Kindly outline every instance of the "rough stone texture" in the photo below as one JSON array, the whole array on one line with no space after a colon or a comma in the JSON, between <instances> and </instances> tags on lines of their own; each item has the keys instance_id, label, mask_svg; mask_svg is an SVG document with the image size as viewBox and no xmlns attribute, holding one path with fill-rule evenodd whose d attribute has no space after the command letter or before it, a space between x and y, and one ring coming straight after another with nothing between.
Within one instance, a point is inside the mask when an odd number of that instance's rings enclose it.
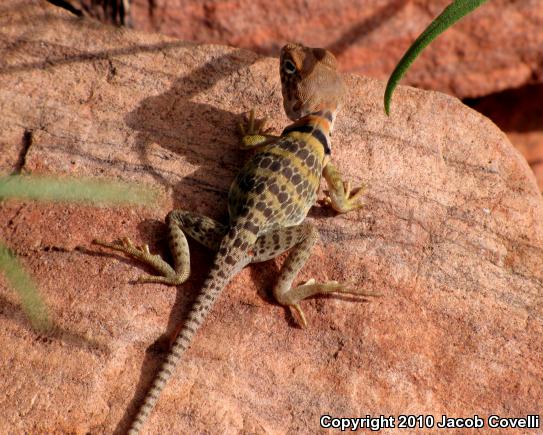
<instances>
[{"instance_id":1,"label":"rough stone texture","mask_svg":"<svg viewBox=\"0 0 543 435\"><path fill-rule=\"evenodd\" d=\"M422 414L465 416L498 414L512 416L543 413L543 202L528 165L495 125L454 98L403 87L398 90L390 119L382 113L383 82L349 75L350 95L334 133L334 158L350 180L368 185L367 208L338 218L317 207L311 215L323 238L299 278L354 280L362 287L383 293L380 299L364 303L347 298L319 298L303 303L311 326L306 331L296 328L287 312L272 303L269 293L280 261L247 267L226 289L166 390L147 426L147 433L315 433L321 413L343 416ZM194 246L192 279L177 290L158 285L138 285L128 282L147 270L134 262L90 246L90 240L126 235L159 251L164 251L162 218L174 205L222 218L228 186L243 158L234 131L239 114L254 106L279 131L287 122L281 108L277 60L261 58L247 51L217 46L195 46L164 37L107 28L69 15L44 3L26 1L3 8L0 30L0 131L18 161L25 131L32 132L31 144L23 160L23 171L111 177L161 186L169 200L153 209L92 207L6 202L0 208L0 236L17 252L36 278L60 330L52 337L38 336L30 330L14 294L0 278L0 387L0 433L121 433L157 368L161 356L144 350L164 333L171 333L186 313L205 276L212 255ZM13 170L17 163L6 163L1 170Z\"/></svg>"},{"instance_id":2,"label":"rough stone texture","mask_svg":"<svg viewBox=\"0 0 543 435\"><path fill-rule=\"evenodd\" d=\"M277 56L279 48L287 41L299 41L311 46L324 46L336 53L344 70L381 79L386 79L403 53L426 26L449 4L451 0L340 0L325 2L318 0L204 0L132 0L131 5L132 22L135 28L156 31L190 41L219 43L252 49L264 54ZM537 81L543 82L543 8L540 0L492 0L450 29L431 45L412 67L403 83L425 88L443 91L461 97L476 97Z\"/></svg>"},{"instance_id":3,"label":"rough stone texture","mask_svg":"<svg viewBox=\"0 0 543 435\"><path fill-rule=\"evenodd\" d=\"M160 32L186 40L206 43L213 42L249 48L263 54L276 55L281 45L288 40L302 41L309 45L326 46L337 54L344 70L383 79L387 79L394 66L407 47L432 19L451 0L399 0L354 2L350 0L329 2L292 0L271 2L254 0L208 0L204 1L168 0L133 0L131 9L132 23L135 28ZM449 30L430 45L409 71L402 83L448 92L461 98L490 95L489 101L478 101L474 108L483 107L483 112L507 132L511 141L526 157L537 177L539 187L543 190L542 138L543 116L529 116L532 124L537 123L537 129L519 132L514 128L504 128L502 119L518 119L517 114L524 113L526 104L519 100L518 95L529 95L530 105L537 99L529 94L533 89L530 83L543 81L543 9L539 0L493 0ZM106 21L111 21L111 14L104 13L104 4L110 11L119 10L120 0L70 0L71 4ZM513 91L513 98L505 96L497 97L494 93L522 86L521 91ZM507 99L509 104L499 104Z\"/></svg>"},{"instance_id":4,"label":"rough stone texture","mask_svg":"<svg viewBox=\"0 0 543 435\"><path fill-rule=\"evenodd\" d=\"M502 130L506 132L511 141L524 156L535 173L539 188L543 192L543 84L527 86L519 89L514 89L491 95L478 99L471 100L467 102L470 106L492 119Z\"/></svg>"}]
</instances>

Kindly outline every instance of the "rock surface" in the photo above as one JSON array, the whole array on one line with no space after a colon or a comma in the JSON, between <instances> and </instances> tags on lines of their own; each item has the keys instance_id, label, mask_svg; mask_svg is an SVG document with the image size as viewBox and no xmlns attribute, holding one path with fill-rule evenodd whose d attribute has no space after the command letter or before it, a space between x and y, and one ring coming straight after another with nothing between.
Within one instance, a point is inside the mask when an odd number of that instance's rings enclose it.
<instances>
[{"instance_id":1,"label":"rock surface","mask_svg":"<svg viewBox=\"0 0 543 435\"><path fill-rule=\"evenodd\" d=\"M288 313L273 303L269 293L281 261L251 266L234 279L216 305L146 426L147 433L316 433L320 414L344 416L423 414L462 416L500 414L508 417L543 413L543 202L529 167L496 125L450 96L401 87L395 96L391 118L385 117L382 108L383 82L351 75L346 78L351 92L336 127L333 158L351 181L368 184L367 206L358 212L336 217L317 206L311 214L323 237L299 278L352 280L384 296L368 303L344 298L319 298L303 303L310 323L308 330L297 329ZM193 244L193 277L179 289L130 283L145 270L138 263L90 246L91 239L126 236L164 252L162 217L173 207L191 209L219 219L225 216L227 187L243 159L234 130L241 113L253 107L278 131L284 126L276 59L261 58L247 51L217 46L195 46L162 36L117 30L79 19L40 1L20 1L2 9L0 32L0 134L3 154L0 170L110 177L160 186L169 200L153 209L5 202L0 205L0 238L12 247L35 277L60 329L51 338L32 333L15 296L0 278L0 360L0 433L122 433L156 370L161 356L145 349L164 333L171 333L187 311L205 276L212 255Z\"/></svg>"},{"instance_id":2,"label":"rock surface","mask_svg":"<svg viewBox=\"0 0 543 435\"><path fill-rule=\"evenodd\" d=\"M219 43L252 49L264 54L276 56L280 47L287 41L299 41L310 46L324 46L336 53L345 71L382 79L386 79L406 49L430 22L451 0L368 0L364 1L340 0L325 2L318 0L280 0L272 2L265 0L132 0L131 5L131 17L134 28L159 32L190 41ZM461 98L481 96L534 82L543 82L543 10L540 0L492 0L458 23L430 45L425 52L413 65L403 83L434 90L444 91Z\"/></svg>"},{"instance_id":3,"label":"rock surface","mask_svg":"<svg viewBox=\"0 0 543 435\"><path fill-rule=\"evenodd\" d=\"M466 102L473 108L491 119L506 133L513 144L525 157L535 174L540 191L543 191L543 84L537 84L517 89L513 89L490 95L483 98L470 100Z\"/></svg>"},{"instance_id":4,"label":"rock surface","mask_svg":"<svg viewBox=\"0 0 543 435\"><path fill-rule=\"evenodd\" d=\"M252 49L263 54L276 55L282 43L288 40L302 41L312 46L326 46L337 54L344 70L383 79L387 78L404 51L420 32L450 0L413 0L364 1L363 7L350 0L341 0L329 3L293 0L273 2L273 7L267 2L256 0L201 1L173 0L133 0L131 9L132 23L135 28L160 32L189 41L228 44ZM489 95L488 101L480 101L474 107L483 109L483 113L495 122L506 132L514 145L521 151L532 167L541 190L543 190L543 116L533 116L525 111L526 105L515 96L525 94L530 102L538 101L536 96L531 94L536 83L543 83L543 9L539 0L494 0L460 22L431 44L412 67L402 83L450 93L461 98ZM118 18L111 13L123 3L119 0L70 0L71 4L107 22ZM503 128L503 119L517 119L519 113L528 118L531 124L537 123L537 128L529 131ZM506 120L505 125L511 127L511 122Z\"/></svg>"}]
</instances>

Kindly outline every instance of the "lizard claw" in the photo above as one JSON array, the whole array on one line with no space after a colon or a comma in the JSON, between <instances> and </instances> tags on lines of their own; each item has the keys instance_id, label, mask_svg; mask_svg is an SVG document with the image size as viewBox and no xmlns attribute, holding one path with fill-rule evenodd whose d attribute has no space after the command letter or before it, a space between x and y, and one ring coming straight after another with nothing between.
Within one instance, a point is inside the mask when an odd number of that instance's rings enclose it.
<instances>
[{"instance_id":1,"label":"lizard claw","mask_svg":"<svg viewBox=\"0 0 543 435\"><path fill-rule=\"evenodd\" d=\"M251 110L248 114L244 116L244 122L240 122L238 125L239 132L241 136L241 148L246 150L265 145L273 136L269 135L271 128L264 128L268 118L258 119L255 118L254 110Z\"/></svg>"},{"instance_id":2,"label":"lizard claw","mask_svg":"<svg viewBox=\"0 0 543 435\"><path fill-rule=\"evenodd\" d=\"M298 317L299 324L303 329L307 328L307 321L305 315L303 311L298 303L297 303L290 305L290 308L296 312Z\"/></svg>"},{"instance_id":3,"label":"lizard claw","mask_svg":"<svg viewBox=\"0 0 543 435\"><path fill-rule=\"evenodd\" d=\"M362 196L365 191L365 187L361 186L353 189L350 181L344 181L336 167L330 162L323 168L323 175L328 185L328 191L325 192L326 196L322 202L325 205L330 206L339 213L344 213L361 208L364 204L362 200Z\"/></svg>"},{"instance_id":4,"label":"lizard claw","mask_svg":"<svg viewBox=\"0 0 543 435\"><path fill-rule=\"evenodd\" d=\"M320 283L311 278L303 284L291 289L287 297L290 299L287 304L292 311L296 313L296 317L300 326L303 328L307 328L307 321L304 313L299 304L300 301L309 297L319 294L331 294L331 293L352 295L362 297L377 297L382 295L379 293L357 289L355 282L340 283L338 281L332 280Z\"/></svg>"},{"instance_id":5,"label":"lizard claw","mask_svg":"<svg viewBox=\"0 0 543 435\"><path fill-rule=\"evenodd\" d=\"M128 237L123 238L112 242L107 242L97 239L93 239L91 243L95 244L112 249L124 252L131 249L136 249Z\"/></svg>"},{"instance_id":6,"label":"lizard claw","mask_svg":"<svg viewBox=\"0 0 543 435\"><path fill-rule=\"evenodd\" d=\"M135 246L128 237L112 242L105 242L98 240L93 240L93 243L118 251L122 252L133 258L138 260L156 269L161 275L142 275L135 280L136 283L160 283L170 285L179 285L186 281L189 276L189 272L179 272L175 270L160 257L160 255L151 253L147 244L140 246Z\"/></svg>"},{"instance_id":7,"label":"lizard claw","mask_svg":"<svg viewBox=\"0 0 543 435\"><path fill-rule=\"evenodd\" d=\"M238 123L239 132L242 137L246 136L255 135L259 135L264 134L270 132L271 128L265 128L265 124L267 123L267 118L256 119L254 109L251 109L248 114L244 115L244 120Z\"/></svg>"},{"instance_id":8,"label":"lizard claw","mask_svg":"<svg viewBox=\"0 0 543 435\"><path fill-rule=\"evenodd\" d=\"M361 208L364 204L362 197L365 191L365 187L363 186L353 189L352 189L350 181L339 183L337 190L325 191L325 197L320 202L322 205L331 207L339 213L344 213Z\"/></svg>"}]
</instances>

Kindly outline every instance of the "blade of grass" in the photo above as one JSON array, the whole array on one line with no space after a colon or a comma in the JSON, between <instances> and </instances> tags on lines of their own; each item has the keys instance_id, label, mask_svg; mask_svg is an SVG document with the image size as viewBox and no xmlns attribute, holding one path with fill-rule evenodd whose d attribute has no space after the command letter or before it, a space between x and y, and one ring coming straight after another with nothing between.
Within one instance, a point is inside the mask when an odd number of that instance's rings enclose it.
<instances>
[{"instance_id":1,"label":"blade of grass","mask_svg":"<svg viewBox=\"0 0 543 435\"><path fill-rule=\"evenodd\" d=\"M443 32L463 17L487 1L488 0L456 0L445 8L441 14L433 20L430 24L421 34L408 49L395 68L388 80L384 96L384 105L386 114L389 116L391 96L399 81L413 62L427 45Z\"/></svg>"},{"instance_id":2,"label":"blade of grass","mask_svg":"<svg viewBox=\"0 0 543 435\"><path fill-rule=\"evenodd\" d=\"M78 179L47 176L14 175L10 176L0 177L0 199L10 198L28 200L72 202L85 202L95 204L109 204L113 203L122 204L151 205L157 200L159 195L157 189L125 183L106 181L88 178Z\"/></svg>"},{"instance_id":3,"label":"blade of grass","mask_svg":"<svg viewBox=\"0 0 543 435\"><path fill-rule=\"evenodd\" d=\"M45 201L82 202L97 205L109 203L118 204L153 205L157 201L159 194L158 190L148 187L124 183L92 179L80 179L60 178L49 176L14 175L0 177L0 200L7 199L15 199ZM52 325L46 306L33 280L10 250L0 242L0 272L6 276L9 286L17 292L21 300L22 308L28 317L32 325L37 331L46 332L50 330Z\"/></svg>"},{"instance_id":4,"label":"blade of grass","mask_svg":"<svg viewBox=\"0 0 543 435\"><path fill-rule=\"evenodd\" d=\"M9 284L18 294L20 298L23 311L28 317L34 329L41 332L46 332L50 330L52 325L46 306L43 301L33 280L10 250L0 242L0 272L3 272Z\"/></svg>"}]
</instances>

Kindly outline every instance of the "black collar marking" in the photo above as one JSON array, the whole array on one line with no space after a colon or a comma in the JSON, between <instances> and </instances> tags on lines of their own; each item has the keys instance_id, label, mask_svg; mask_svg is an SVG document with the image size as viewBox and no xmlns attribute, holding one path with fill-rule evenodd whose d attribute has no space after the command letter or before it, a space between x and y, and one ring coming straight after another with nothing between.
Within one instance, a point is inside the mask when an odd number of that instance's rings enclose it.
<instances>
[{"instance_id":1,"label":"black collar marking","mask_svg":"<svg viewBox=\"0 0 543 435\"><path fill-rule=\"evenodd\" d=\"M313 137L319 141L323 147L326 155L331 155L331 150L330 146L328 142L328 138L323 134L321 130L317 129L310 125L297 125L293 124L295 125L288 126L282 131L282 136L292 132L310 133Z\"/></svg>"}]
</instances>

